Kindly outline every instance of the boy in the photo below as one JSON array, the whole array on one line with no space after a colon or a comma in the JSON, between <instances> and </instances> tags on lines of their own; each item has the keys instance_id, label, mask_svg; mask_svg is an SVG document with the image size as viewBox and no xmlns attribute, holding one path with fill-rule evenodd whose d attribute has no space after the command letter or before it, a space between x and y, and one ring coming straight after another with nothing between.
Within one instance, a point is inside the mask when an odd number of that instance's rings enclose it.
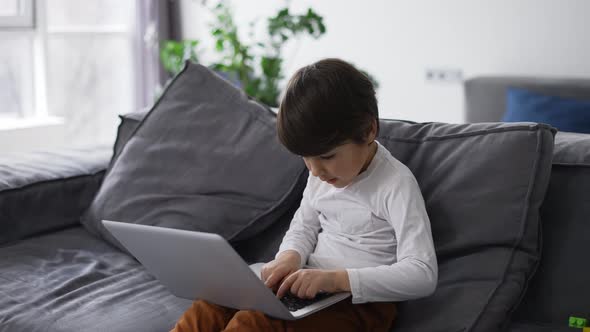
<instances>
[{"instance_id":1,"label":"boy","mask_svg":"<svg viewBox=\"0 0 590 332\"><path fill-rule=\"evenodd\" d=\"M281 297L288 293L303 298L313 298L319 291L330 292L349 291L352 297L306 317L293 321L281 321L253 311L239 311L196 300L177 324L174 331L259 331L263 330L286 331L334 330L341 331L389 331L396 315L395 302L427 296L434 292L437 282L438 270L429 221L418 185L410 170L395 158L376 139L379 128L377 103L373 86L368 78L349 64L339 59L325 59L300 69L290 80L278 114L277 125L279 140L289 151L302 157L310 173L300 206L295 215L274 260L264 265L261 272L261 279Z\"/></svg>"}]
</instances>

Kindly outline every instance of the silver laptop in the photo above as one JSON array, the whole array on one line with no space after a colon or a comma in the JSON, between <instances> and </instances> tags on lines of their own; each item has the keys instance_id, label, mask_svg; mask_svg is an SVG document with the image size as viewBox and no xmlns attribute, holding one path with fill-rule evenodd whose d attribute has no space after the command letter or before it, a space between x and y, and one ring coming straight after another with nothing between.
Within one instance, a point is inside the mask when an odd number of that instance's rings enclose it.
<instances>
[{"instance_id":1,"label":"silver laptop","mask_svg":"<svg viewBox=\"0 0 590 332\"><path fill-rule=\"evenodd\" d=\"M103 220L103 225L140 263L175 295L189 300L202 299L230 308L261 311L270 316L287 320L293 320L306 316L329 306L350 296L349 292L330 294L321 294L313 300L303 300L290 295L279 300L270 288L266 287L260 277L260 270L263 263L248 265L221 236L215 234Z\"/></svg>"}]
</instances>

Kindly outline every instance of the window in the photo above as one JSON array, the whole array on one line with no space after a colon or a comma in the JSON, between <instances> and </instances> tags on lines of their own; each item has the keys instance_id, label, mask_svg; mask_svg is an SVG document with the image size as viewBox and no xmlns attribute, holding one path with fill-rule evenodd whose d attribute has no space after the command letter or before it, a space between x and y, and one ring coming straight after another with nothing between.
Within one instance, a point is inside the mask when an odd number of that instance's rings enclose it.
<instances>
[{"instance_id":1,"label":"window","mask_svg":"<svg viewBox=\"0 0 590 332\"><path fill-rule=\"evenodd\" d=\"M33 28L33 0L3 0L0 4L0 26L13 28L17 27L26 28Z\"/></svg>"},{"instance_id":2,"label":"window","mask_svg":"<svg viewBox=\"0 0 590 332\"><path fill-rule=\"evenodd\" d=\"M0 54L0 116L11 117L23 116L30 113L33 107L33 70L33 42L34 38L33 25L33 11L32 0L2 0L0 4L0 44L3 50Z\"/></svg>"},{"instance_id":3,"label":"window","mask_svg":"<svg viewBox=\"0 0 590 332\"><path fill-rule=\"evenodd\" d=\"M1 0L0 5L0 65L0 120L8 118L33 118L55 116L64 119L64 140L79 143L113 142L119 115L134 111L143 106L138 93L141 76L135 60L139 49L138 16L138 1L126 0Z\"/></svg>"}]
</instances>

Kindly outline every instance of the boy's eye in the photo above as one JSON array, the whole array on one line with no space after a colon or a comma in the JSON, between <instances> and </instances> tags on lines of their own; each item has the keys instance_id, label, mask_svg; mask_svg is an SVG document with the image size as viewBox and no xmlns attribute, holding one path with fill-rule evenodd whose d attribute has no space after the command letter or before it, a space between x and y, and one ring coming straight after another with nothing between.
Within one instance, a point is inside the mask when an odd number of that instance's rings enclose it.
<instances>
[{"instance_id":1,"label":"boy's eye","mask_svg":"<svg viewBox=\"0 0 590 332\"><path fill-rule=\"evenodd\" d=\"M332 155L322 156L320 156L321 159L326 160L330 159L334 157L334 154L330 154Z\"/></svg>"}]
</instances>

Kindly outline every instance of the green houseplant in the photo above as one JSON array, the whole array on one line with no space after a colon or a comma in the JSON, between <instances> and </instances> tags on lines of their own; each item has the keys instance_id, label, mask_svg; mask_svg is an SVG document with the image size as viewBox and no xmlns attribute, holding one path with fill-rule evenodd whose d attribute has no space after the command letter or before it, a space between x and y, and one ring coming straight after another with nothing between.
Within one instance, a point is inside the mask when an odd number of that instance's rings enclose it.
<instances>
[{"instance_id":1,"label":"green houseplant","mask_svg":"<svg viewBox=\"0 0 590 332\"><path fill-rule=\"evenodd\" d=\"M252 40L247 42L241 39L238 33L238 29L234 21L232 10L223 0L211 9L215 21L211 25L211 33L214 39L217 58L209 67L221 73L245 91L249 95L270 106L277 106L280 92L279 83L284 78L282 65L283 61L282 53L284 44L292 39L307 35L317 40L327 31L322 17L310 8L302 14L292 14L288 8L280 9L274 16L267 18L266 35L265 40L259 41ZM186 59L198 62L198 40L184 40L180 41L166 40L161 45L160 56L163 66L171 75L175 75L182 67ZM251 22L249 35L251 36L256 22ZM375 84L374 79L368 74Z\"/></svg>"}]
</instances>

